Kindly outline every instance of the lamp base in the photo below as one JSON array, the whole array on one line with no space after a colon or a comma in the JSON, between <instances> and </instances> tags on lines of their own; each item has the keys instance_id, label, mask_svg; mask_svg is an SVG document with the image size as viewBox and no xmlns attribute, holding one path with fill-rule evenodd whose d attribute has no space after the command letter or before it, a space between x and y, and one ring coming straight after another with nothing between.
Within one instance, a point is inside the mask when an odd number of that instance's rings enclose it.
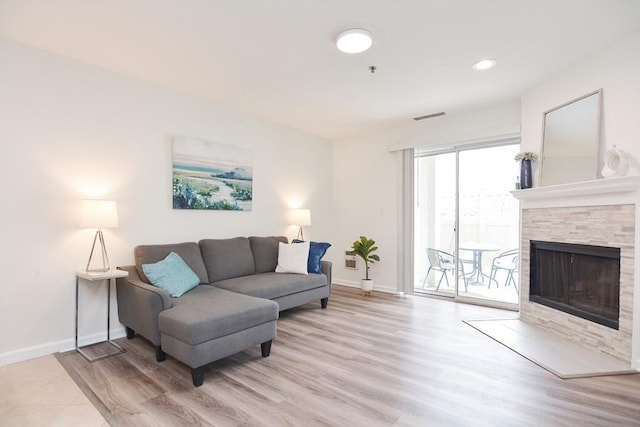
<instances>
[{"instance_id":1,"label":"lamp base","mask_svg":"<svg viewBox=\"0 0 640 427\"><path fill-rule=\"evenodd\" d=\"M91 250L89 259L85 270L87 273L94 272L106 272L110 270L110 267L103 236L102 230L98 229L96 233ZM91 263L97 241L99 242L102 258L102 268L90 268Z\"/></svg>"}]
</instances>

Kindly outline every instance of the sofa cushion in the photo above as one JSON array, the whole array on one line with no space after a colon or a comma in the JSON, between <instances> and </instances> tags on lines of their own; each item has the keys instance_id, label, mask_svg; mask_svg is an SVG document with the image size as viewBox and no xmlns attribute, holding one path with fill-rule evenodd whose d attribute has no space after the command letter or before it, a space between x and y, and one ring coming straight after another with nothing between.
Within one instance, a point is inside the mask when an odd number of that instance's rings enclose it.
<instances>
[{"instance_id":1,"label":"sofa cushion","mask_svg":"<svg viewBox=\"0 0 640 427\"><path fill-rule=\"evenodd\" d=\"M321 274L321 261L326 252L331 245L331 244L323 242L319 242L309 241L310 245L308 259L308 273ZM301 243L304 241L295 239L291 243Z\"/></svg>"},{"instance_id":2,"label":"sofa cushion","mask_svg":"<svg viewBox=\"0 0 640 427\"><path fill-rule=\"evenodd\" d=\"M279 243L278 264L275 271L277 273L283 273L308 274L307 269L307 264L309 253L309 242L302 242L298 244L293 244Z\"/></svg>"},{"instance_id":3,"label":"sofa cushion","mask_svg":"<svg viewBox=\"0 0 640 427\"><path fill-rule=\"evenodd\" d=\"M199 278L189 267L180 256L172 251L166 258L156 263L148 264L142 264L143 270L149 279L152 285L165 289L173 297L179 297L199 284Z\"/></svg>"},{"instance_id":4,"label":"sofa cushion","mask_svg":"<svg viewBox=\"0 0 640 427\"><path fill-rule=\"evenodd\" d=\"M214 282L235 277L254 274L256 269L248 237L239 237L227 239L204 239L199 242L202 257L208 273L209 281Z\"/></svg>"},{"instance_id":5,"label":"sofa cushion","mask_svg":"<svg viewBox=\"0 0 640 427\"><path fill-rule=\"evenodd\" d=\"M185 243L158 245L140 245L134 248L134 256L136 268L139 276L147 283L151 283L142 268L142 264L148 264L155 263L164 259L172 252L178 254L198 277L201 284L209 283L209 278L200 251L198 244L194 242L187 242Z\"/></svg>"},{"instance_id":6,"label":"sofa cushion","mask_svg":"<svg viewBox=\"0 0 640 427\"><path fill-rule=\"evenodd\" d=\"M314 274L310 275L286 274L269 272L234 278L212 283L213 286L235 292L256 297L270 299L274 299L320 287L327 286L327 277L323 274L318 275Z\"/></svg>"},{"instance_id":7,"label":"sofa cushion","mask_svg":"<svg viewBox=\"0 0 640 427\"><path fill-rule=\"evenodd\" d=\"M249 240L254 260L256 273L274 272L278 262L278 246L280 242L287 243L288 241L287 237L283 236L275 236L261 237L251 236Z\"/></svg>"},{"instance_id":8,"label":"sofa cushion","mask_svg":"<svg viewBox=\"0 0 640 427\"><path fill-rule=\"evenodd\" d=\"M158 327L161 333L170 335L183 342L193 345L199 344L278 319L278 306L275 302L228 291L210 286L199 286L174 301L174 307L158 314Z\"/></svg>"}]
</instances>

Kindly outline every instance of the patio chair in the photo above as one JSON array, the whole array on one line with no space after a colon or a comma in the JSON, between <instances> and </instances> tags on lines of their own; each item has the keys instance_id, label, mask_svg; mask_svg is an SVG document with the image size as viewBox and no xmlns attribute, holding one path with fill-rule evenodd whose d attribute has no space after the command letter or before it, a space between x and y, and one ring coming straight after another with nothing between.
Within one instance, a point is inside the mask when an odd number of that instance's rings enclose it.
<instances>
[{"instance_id":1,"label":"patio chair","mask_svg":"<svg viewBox=\"0 0 640 427\"><path fill-rule=\"evenodd\" d=\"M518 286L513 273L518 271L519 261L519 251L518 248L503 252L493 259L488 288L490 289L491 281L495 281L497 288L499 285L496 276L499 270L505 270L507 274L504 286L508 286L512 283L517 293L519 293Z\"/></svg>"},{"instance_id":2,"label":"patio chair","mask_svg":"<svg viewBox=\"0 0 640 427\"><path fill-rule=\"evenodd\" d=\"M465 288L465 293L467 290L467 282L465 276L463 263L461 262L456 263L456 259L452 254L436 249L430 248L426 248L427 255L430 265L422 285L423 290L425 286L430 273L432 270L441 272L440 278L436 287L436 291L438 291L443 279L446 281L447 287L450 286L447 273L455 271L457 263L460 273L458 278L462 278Z\"/></svg>"}]
</instances>

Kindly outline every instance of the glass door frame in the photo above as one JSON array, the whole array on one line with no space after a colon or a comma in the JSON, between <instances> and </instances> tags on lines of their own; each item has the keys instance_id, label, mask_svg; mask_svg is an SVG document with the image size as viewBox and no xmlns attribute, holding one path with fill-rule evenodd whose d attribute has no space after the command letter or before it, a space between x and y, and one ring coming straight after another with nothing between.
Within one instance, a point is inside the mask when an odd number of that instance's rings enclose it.
<instances>
[{"instance_id":1,"label":"glass door frame","mask_svg":"<svg viewBox=\"0 0 640 427\"><path fill-rule=\"evenodd\" d=\"M426 149L413 152L414 161L421 157L435 156L441 154L455 153L455 174L454 233L454 255L456 258L456 263L460 263L459 250L460 210L460 181L459 176L460 152L502 146L519 144L519 137L517 141L513 140L484 142L430 150ZM453 301L515 311L519 311L519 303L511 303L503 301L493 300L467 296L459 294L459 269L456 264L454 279L454 290L453 295L448 295L438 292L426 290L419 292L415 292L415 281L411 281L410 293L417 295L425 295L454 300ZM416 193L414 190L414 198L412 208L409 213L411 223L415 225L415 213ZM413 257L411 268L414 269L415 258ZM413 180L416 182L415 168ZM415 236L411 236L412 243Z\"/></svg>"}]
</instances>

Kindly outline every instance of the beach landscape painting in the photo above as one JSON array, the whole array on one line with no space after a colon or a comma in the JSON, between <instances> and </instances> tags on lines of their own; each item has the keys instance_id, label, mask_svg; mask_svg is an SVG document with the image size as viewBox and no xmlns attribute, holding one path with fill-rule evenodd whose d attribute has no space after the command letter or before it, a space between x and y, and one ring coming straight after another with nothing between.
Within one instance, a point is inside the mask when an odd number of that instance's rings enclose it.
<instances>
[{"instance_id":1,"label":"beach landscape painting","mask_svg":"<svg viewBox=\"0 0 640 427\"><path fill-rule=\"evenodd\" d=\"M173 137L173 209L221 210L252 211L252 202L253 165L251 151L240 147L184 137Z\"/></svg>"}]
</instances>

